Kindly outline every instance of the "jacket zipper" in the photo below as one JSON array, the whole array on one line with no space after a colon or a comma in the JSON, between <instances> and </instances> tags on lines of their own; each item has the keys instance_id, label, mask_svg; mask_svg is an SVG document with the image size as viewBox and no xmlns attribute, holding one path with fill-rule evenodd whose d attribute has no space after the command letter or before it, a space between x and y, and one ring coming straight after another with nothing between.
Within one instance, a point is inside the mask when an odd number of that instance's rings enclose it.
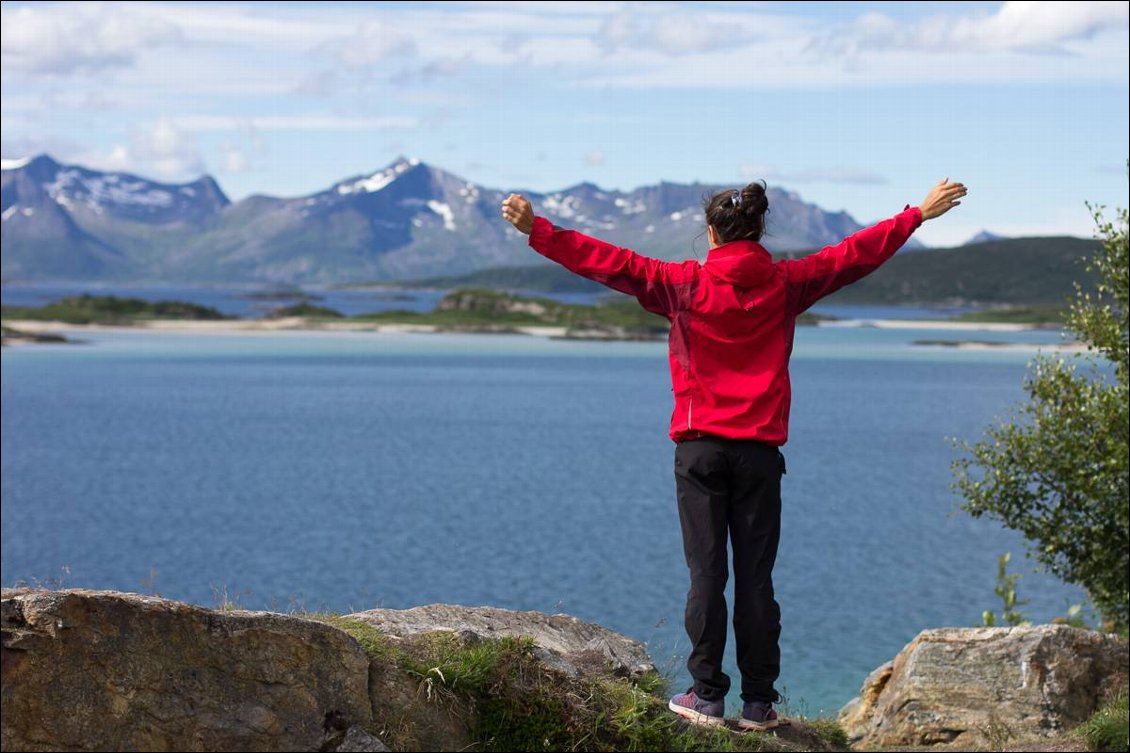
<instances>
[{"instance_id":1,"label":"jacket zipper","mask_svg":"<svg viewBox=\"0 0 1130 753\"><path fill-rule=\"evenodd\" d=\"M687 430L690 432L692 425L692 418L693 400L688 398Z\"/></svg>"}]
</instances>

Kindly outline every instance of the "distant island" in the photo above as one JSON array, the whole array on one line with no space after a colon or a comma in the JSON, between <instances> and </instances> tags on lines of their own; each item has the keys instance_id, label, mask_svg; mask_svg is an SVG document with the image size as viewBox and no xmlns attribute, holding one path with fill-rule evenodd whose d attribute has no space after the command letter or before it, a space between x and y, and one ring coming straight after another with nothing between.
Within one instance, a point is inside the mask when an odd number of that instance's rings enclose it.
<instances>
[{"instance_id":1,"label":"distant island","mask_svg":"<svg viewBox=\"0 0 1130 753\"><path fill-rule=\"evenodd\" d=\"M622 296L593 305L567 304L552 299L484 289L457 289L445 295L431 312L393 310L347 316L331 308L315 305L301 299L292 305L276 307L256 321L289 321L315 327L336 323L352 329L393 325L424 331L506 333L536 333L566 339L625 340L666 340L669 325L666 319L643 310L635 300ZM214 308L178 301L147 302L141 299L106 296L83 295L64 298L41 307L3 306L2 317L6 323L27 322L59 322L81 325L137 326L163 322L197 322L248 321L226 316ZM798 320L799 325L812 325L832 318L805 313Z\"/></svg>"},{"instance_id":2,"label":"distant island","mask_svg":"<svg viewBox=\"0 0 1130 753\"><path fill-rule=\"evenodd\" d=\"M78 296L65 297L41 307L0 306L0 316L5 320L57 321L76 324L132 325L145 320L210 320L215 321L232 319L214 308L176 300L152 302L141 299L83 294Z\"/></svg>"}]
</instances>

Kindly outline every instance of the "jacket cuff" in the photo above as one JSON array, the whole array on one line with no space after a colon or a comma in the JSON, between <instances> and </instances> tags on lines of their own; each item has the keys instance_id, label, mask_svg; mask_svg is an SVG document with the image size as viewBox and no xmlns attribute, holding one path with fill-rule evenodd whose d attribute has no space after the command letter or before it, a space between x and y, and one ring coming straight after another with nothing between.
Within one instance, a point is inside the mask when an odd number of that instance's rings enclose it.
<instances>
[{"instance_id":1,"label":"jacket cuff","mask_svg":"<svg viewBox=\"0 0 1130 753\"><path fill-rule=\"evenodd\" d=\"M913 214L914 222L914 228L917 229L924 221L920 207L914 206L907 204L904 208L903 213L910 212Z\"/></svg>"},{"instance_id":2,"label":"jacket cuff","mask_svg":"<svg viewBox=\"0 0 1130 753\"><path fill-rule=\"evenodd\" d=\"M534 220L532 229L528 241L529 246L535 248L544 247L554 230L552 223L546 218L538 215Z\"/></svg>"}]
</instances>

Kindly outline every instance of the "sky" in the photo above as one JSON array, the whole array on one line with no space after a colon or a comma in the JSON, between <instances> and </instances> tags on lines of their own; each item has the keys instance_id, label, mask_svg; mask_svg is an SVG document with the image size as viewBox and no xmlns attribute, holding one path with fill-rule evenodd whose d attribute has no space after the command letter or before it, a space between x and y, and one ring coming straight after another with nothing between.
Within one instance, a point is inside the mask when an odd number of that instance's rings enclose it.
<instances>
[{"instance_id":1,"label":"sky","mask_svg":"<svg viewBox=\"0 0 1130 753\"><path fill-rule=\"evenodd\" d=\"M887 217L920 200L941 177L964 181L971 191L961 208L921 228L916 237L930 245L957 245L983 229L1008 236L1065 234L1090 237L1095 226L1085 203L1128 206L1130 2L883 3L667 2L480 2L344 3L145 2L1 3L0 156L12 160L47 152L62 162L181 183L211 173L233 201L252 194L292 196L314 193L348 177L372 173L401 156L416 158L491 188L548 192L586 181L621 191L665 180L740 185L758 178L865 223Z\"/></svg>"}]
</instances>

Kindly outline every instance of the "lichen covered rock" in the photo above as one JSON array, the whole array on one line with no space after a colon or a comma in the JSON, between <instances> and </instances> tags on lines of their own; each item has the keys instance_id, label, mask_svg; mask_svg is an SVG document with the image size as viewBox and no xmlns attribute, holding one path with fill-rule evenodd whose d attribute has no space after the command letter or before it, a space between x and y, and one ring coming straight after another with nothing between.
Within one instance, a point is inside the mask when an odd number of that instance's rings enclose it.
<instances>
[{"instance_id":1,"label":"lichen covered rock","mask_svg":"<svg viewBox=\"0 0 1130 753\"><path fill-rule=\"evenodd\" d=\"M1112 690L1127 685L1128 642L1120 637L1061 625L1044 625L1007 628L949 628L923 631L891 661L875 670L864 682L860 695L841 710L839 721L855 746L864 748L958 742L963 745L997 746L1009 740L1053 735L1083 722Z\"/></svg>"},{"instance_id":2,"label":"lichen covered rock","mask_svg":"<svg viewBox=\"0 0 1130 753\"><path fill-rule=\"evenodd\" d=\"M155 597L111 592L3 590L2 615L2 744L4 750L318 750L354 727L364 728L372 719L367 684L368 658L353 638L325 624L283 615L239 611L219 612Z\"/></svg>"}]
</instances>

